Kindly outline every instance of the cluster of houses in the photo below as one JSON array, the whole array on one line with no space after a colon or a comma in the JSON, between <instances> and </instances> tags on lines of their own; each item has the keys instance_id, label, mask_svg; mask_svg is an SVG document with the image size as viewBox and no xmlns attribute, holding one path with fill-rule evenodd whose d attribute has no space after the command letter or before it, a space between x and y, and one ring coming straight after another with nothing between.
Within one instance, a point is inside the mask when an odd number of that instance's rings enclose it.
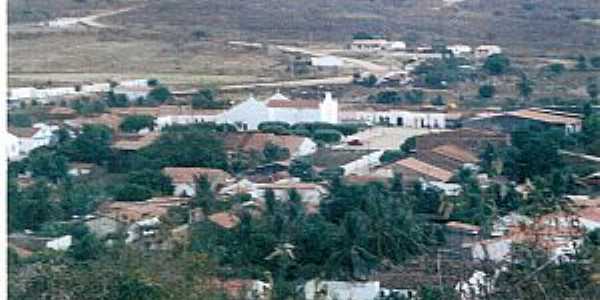
<instances>
[{"instance_id":1,"label":"cluster of houses","mask_svg":"<svg viewBox=\"0 0 600 300\"><path fill-rule=\"evenodd\" d=\"M410 52L428 54L434 53L434 49L431 47L417 47L413 49L407 47L406 43L402 41L389 41L385 39L354 39L348 47L351 51L362 52L380 52L384 51L389 52ZM481 45L474 48L468 45L460 44L446 46L446 49L456 57L474 57L478 59L486 58L492 55L502 53L502 48L497 45Z\"/></svg>"},{"instance_id":2,"label":"cluster of houses","mask_svg":"<svg viewBox=\"0 0 600 300\"><path fill-rule=\"evenodd\" d=\"M190 210L189 220L208 220L224 228L234 228L240 221L238 217L241 210L261 215L265 208L265 192L271 189L279 200L286 201L291 190L297 191L308 213L318 213L320 202L330 193L324 184L302 182L289 174L288 169L293 158L315 155L321 148L309 137L262 133L257 131L260 124L266 122L282 122L293 124L304 122L358 123L401 130L423 130L422 134L415 136L416 146L410 156L388 164L382 164L379 159L386 149L370 149L340 165L345 181L362 183L374 180L387 181L399 172L405 182L421 181L426 187L438 190L448 197L461 195L461 186L452 182L458 171L465 168L477 170L480 162L479 153L489 144L500 146L510 144L509 132L520 126L535 124L562 129L567 134L581 131L582 116L550 110L531 108L508 112L480 114L462 121L462 128L450 129L451 113L434 110L410 110L342 109L331 93L324 93L322 99L292 99L278 92L263 101L252 96L226 110L196 110L182 106L173 106L112 108L110 112L93 117L77 117L75 112L57 106L49 112L60 123L74 130L86 124L99 123L106 124L118 132L120 123L124 117L132 115L150 115L155 117L156 126L133 135L117 134L113 148L120 151L137 151L149 145L159 137L161 129L174 124L192 124L206 122L233 124L239 131L225 134L225 148L231 153L261 151L270 143L289 149L290 159L263 165L238 177L223 170L194 167L166 167L161 172L170 178L175 188L172 195L139 202L105 202L94 215L82 218L92 232L101 237L107 237L124 230L127 234L126 242L156 249L167 248L186 240L189 224L171 230L168 236L160 233L160 226L172 207L189 207L188 200L197 193L195 181L205 175L217 197L226 198L241 194L249 195L249 201L235 205L226 211L205 215L199 210ZM510 258L510 245L527 241L539 242L558 261L569 258L581 242L585 232L600 227L600 202L593 199L578 199L573 206L573 213L556 213L533 219L512 214L496 221L492 239L482 239L480 227L456 222L447 223L447 227L462 237L455 247L468 256L468 264L484 261L502 262ZM424 268L425 262L415 262L412 269L395 269L377 275L366 282L309 281L303 287L306 299L377 299L391 295L415 298L420 284L438 275L435 270ZM54 142L57 125L36 124L31 128L9 128L7 148L10 160L17 160L26 156L31 150ZM452 285L465 296L477 289L488 279L477 268L470 265L465 275L453 277ZM67 249L71 241L70 235L57 239L36 241L35 248L24 241L29 239L16 235L10 241L11 245L23 252L45 247L57 250ZM252 296L261 295L258 299L267 299L271 283L259 281L221 282L232 291L251 290ZM69 173L76 176L88 175L95 166L74 163ZM138 82L129 87L142 89L146 83ZM485 185L487 178L481 175L478 180ZM407 274L418 279L406 278ZM369 143L365 140L354 143Z\"/></svg>"}]
</instances>

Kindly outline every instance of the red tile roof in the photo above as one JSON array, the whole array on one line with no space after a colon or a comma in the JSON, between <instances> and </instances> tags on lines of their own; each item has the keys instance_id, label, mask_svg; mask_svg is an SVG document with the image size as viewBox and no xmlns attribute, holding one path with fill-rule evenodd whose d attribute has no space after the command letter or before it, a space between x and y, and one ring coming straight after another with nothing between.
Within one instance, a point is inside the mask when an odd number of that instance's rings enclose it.
<instances>
[{"instance_id":1,"label":"red tile roof","mask_svg":"<svg viewBox=\"0 0 600 300\"><path fill-rule=\"evenodd\" d=\"M544 110L532 108L529 108L516 111L508 112L507 115L522 118L530 119L543 122L558 124L573 124L582 123L581 118L575 116L570 114L566 114L558 111Z\"/></svg>"},{"instance_id":2,"label":"red tile roof","mask_svg":"<svg viewBox=\"0 0 600 300\"><path fill-rule=\"evenodd\" d=\"M104 202L98 209L99 214L108 216L121 221L128 222L135 222L145 218L160 217L166 215L170 207L174 207L181 206L187 203L187 200L183 198L173 197L157 197L145 201L137 202Z\"/></svg>"},{"instance_id":3,"label":"red tile roof","mask_svg":"<svg viewBox=\"0 0 600 300\"><path fill-rule=\"evenodd\" d=\"M477 163L479 160L475 154L470 151L452 144L448 144L446 145L438 146L431 151L441 155L458 161L464 163Z\"/></svg>"},{"instance_id":4,"label":"red tile roof","mask_svg":"<svg viewBox=\"0 0 600 300\"><path fill-rule=\"evenodd\" d=\"M112 147L115 149L122 150L136 151L140 149L150 145L160 137L160 134L157 132L151 132L147 134L132 140L128 139L123 139L116 141Z\"/></svg>"},{"instance_id":5,"label":"red tile roof","mask_svg":"<svg viewBox=\"0 0 600 300\"><path fill-rule=\"evenodd\" d=\"M395 164L402 167L409 169L413 171L439 180L444 182L448 181L452 178L453 174L448 171L429 164L421 161L411 157L396 162Z\"/></svg>"},{"instance_id":6,"label":"red tile roof","mask_svg":"<svg viewBox=\"0 0 600 300\"><path fill-rule=\"evenodd\" d=\"M277 108L286 108L307 109L318 109L320 105L320 101L318 100L270 100L267 104L268 107Z\"/></svg>"},{"instance_id":7,"label":"red tile roof","mask_svg":"<svg viewBox=\"0 0 600 300\"><path fill-rule=\"evenodd\" d=\"M196 177L205 176L211 181L216 180L222 181L227 179L231 177L228 173L222 170L218 169L195 167L168 167L163 169L163 172L172 179L173 183L193 183Z\"/></svg>"},{"instance_id":8,"label":"red tile roof","mask_svg":"<svg viewBox=\"0 0 600 300\"><path fill-rule=\"evenodd\" d=\"M41 128L34 128L8 127L8 132L18 137L25 138L30 138L34 136L40 129Z\"/></svg>"}]
</instances>

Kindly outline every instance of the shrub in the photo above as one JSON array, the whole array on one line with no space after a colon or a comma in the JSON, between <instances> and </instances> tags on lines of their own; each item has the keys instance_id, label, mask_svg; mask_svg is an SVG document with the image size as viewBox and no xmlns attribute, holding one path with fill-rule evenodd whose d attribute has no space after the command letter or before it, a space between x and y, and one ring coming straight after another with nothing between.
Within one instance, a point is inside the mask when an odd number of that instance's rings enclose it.
<instances>
[{"instance_id":1,"label":"shrub","mask_svg":"<svg viewBox=\"0 0 600 300\"><path fill-rule=\"evenodd\" d=\"M32 125L32 119L30 115L31 114L23 113L11 113L9 114L8 115L8 122L9 126L20 127L31 127Z\"/></svg>"},{"instance_id":2,"label":"shrub","mask_svg":"<svg viewBox=\"0 0 600 300\"><path fill-rule=\"evenodd\" d=\"M335 143L340 141L342 136L342 134L340 131L332 129L320 129L316 130L313 136L314 139L325 142L326 143Z\"/></svg>"},{"instance_id":3,"label":"shrub","mask_svg":"<svg viewBox=\"0 0 600 300\"><path fill-rule=\"evenodd\" d=\"M113 196L115 201L143 201L148 199L152 197L152 191L148 188L140 185L127 183L117 186L114 191Z\"/></svg>"},{"instance_id":4,"label":"shrub","mask_svg":"<svg viewBox=\"0 0 600 300\"><path fill-rule=\"evenodd\" d=\"M505 55L501 54L495 54L488 57L485 62L483 66L484 70L486 70L489 74L494 75L501 75L507 72L510 65L510 60Z\"/></svg>"},{"instance_id":5,"label":"shrub","mask_svg":"<svg viewBox=\"0 0 600 300\"><path fill-rule=\"evenodd\" d=\"M122 130L126 132L137 132L142 129L147 128L153 131L155 124L155 117L148 115L132 115L124 118L119 127Z\"/></svg>"},{"instance_id":6,"label":"shrub","mask_svg":"<svg viewBox=\"0 0 600 300\"><path fill-rule=\"evenodd\" d=\"M393 162L397 161L406 157L406 153L404 151L400 150L386 150L380 158L380 162L384 164L392 163Z\"/></svg>"},{"instance_id":7,"label":"shrub","mask_svg":"<svg viewBox=\"0 0 600 300\"><path fill-rule=\"evenodd\" d=\"M492 85L487 84L485 85L480 86L479 91L479 96L482 98L492 98L495 94L495 87Z\"/></svg>"},{"instance_id":8,"label":"shrub","mask_svg":"<svg viewBox=\"0 0 600 300\"><path fill-rule=\"evenodd\" d=\"M287 159L290 157L290 153L289 149L274 144L270 142L268 142L265 146L263 150L263 154L266 160L269 161L279 161Z\"/></svg>"}]
</instances>

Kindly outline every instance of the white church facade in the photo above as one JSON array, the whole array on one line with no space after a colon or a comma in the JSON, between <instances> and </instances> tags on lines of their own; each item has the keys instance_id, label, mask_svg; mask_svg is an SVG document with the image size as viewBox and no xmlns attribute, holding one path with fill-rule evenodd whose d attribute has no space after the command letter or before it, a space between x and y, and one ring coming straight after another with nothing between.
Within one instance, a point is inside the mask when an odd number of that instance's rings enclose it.
<instances>
[{"instance_id":1,"label":"white church facade","mask_svg":"<svg viewBox=\"0 0 600 300\"><path fill-rule=\"evenodd\" d=\"M217 123L226 123L233 124L241 130L257 130L260 123L278 121L293 124L304 122L321 122L337 124L339 122L338 117L338 102L333 98L331 93L327 92L323 100L304 100L290 99L279 93L277 93L265 101L260 101L251 96L250 98L226 111L217 118Z\"/></svg>"}]
</instances>

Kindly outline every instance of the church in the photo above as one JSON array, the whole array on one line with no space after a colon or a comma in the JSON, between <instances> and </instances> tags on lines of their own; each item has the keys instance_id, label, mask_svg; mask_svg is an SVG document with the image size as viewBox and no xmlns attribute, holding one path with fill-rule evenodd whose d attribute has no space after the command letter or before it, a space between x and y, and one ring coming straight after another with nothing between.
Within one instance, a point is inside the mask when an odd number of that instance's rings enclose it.
<instances>
[{"instance_id":1,"label":"church","mask_svg":"<svg viewBox=\"0 0 600 300\"><path fill-rule=\"evenodd\" d=\"M238 129L243 131L250 130L257 130L259 125L264 122L285 122L290 124L294 124L304 122L321 122L337 124L339 122L338 117L338 102L332 96L331 92L326 92L324 99L305 100L303 99L291 99L278 92L264 101L260 101L251 96L246 100L232 107L217 117L217 123L225 123L234 124Z\"/></svg>"}]
</instances>

